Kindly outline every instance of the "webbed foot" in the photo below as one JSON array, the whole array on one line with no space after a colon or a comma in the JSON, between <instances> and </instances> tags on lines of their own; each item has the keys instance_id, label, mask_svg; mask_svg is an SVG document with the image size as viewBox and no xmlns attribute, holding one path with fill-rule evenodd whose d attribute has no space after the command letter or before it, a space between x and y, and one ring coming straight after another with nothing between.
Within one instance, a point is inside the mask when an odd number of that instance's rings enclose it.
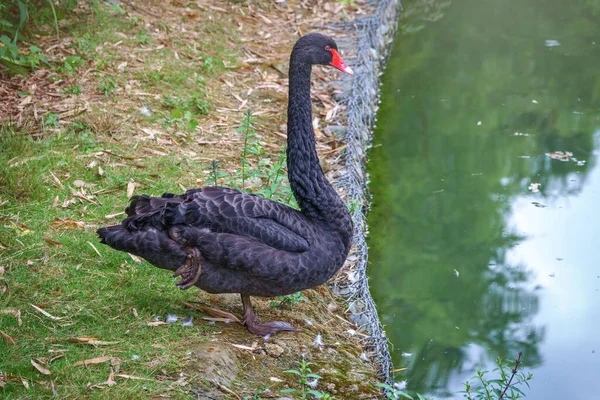
<instances>
[{"instance_id":1,"label":"webbed foot","mask_svg":"<svg viewBox=\"0 0 600 400\"><path fill-rule=\"evenodd\" d=\"M173 277L181 277L182 279L175 284L182 290L186 290L195 284L198 280L201 274L201 257L200 252L197 248L193 247L187 247L186 250L188 253L188 257L184 265L180 266L174 273Z\"/></svg>"},{"instance_id":2,"label":"webbed foot","mask_svg":"<svg viewBox=\"0 0 600 400\"><path fill-rule=\"evenodd\" d=\"M252 305L250 300L250 296L242 295L242 302L244 311L242 323L251 333L261 336L271 335L280 331L301 331L290 324L282 321L274 321L262 323L258 322L257 318L253 311Z\"/></svg>"}]
</instances>

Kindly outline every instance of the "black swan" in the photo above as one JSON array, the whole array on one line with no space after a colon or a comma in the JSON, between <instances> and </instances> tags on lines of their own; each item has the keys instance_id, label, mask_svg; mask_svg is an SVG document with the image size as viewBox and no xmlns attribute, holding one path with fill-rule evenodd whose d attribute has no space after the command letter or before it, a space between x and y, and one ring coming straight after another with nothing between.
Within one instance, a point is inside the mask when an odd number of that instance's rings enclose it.
<instances>
[{"instance_id":1,"label":"black swan","mask_svg":"<svg viewBox=\"0 0 600 400\"><path fill-rule=\"evenodd\" d=\"M183 290L195 285L209 293L241 293L243 307L243 323L251 333L264 336L280 331L296 331L293 326L285 322L258 323L252 308L250 296L270 297L284 295L320 285L328 280L341 268L348 254L353 233L352 221L346 206L323 174L315 147L310 94L310 77L313 64L330 65L348 74L353 73L338 54L336 44L330 37L315 33L302 36L296 43L291 54L289 70L288 134L287 161L289 183L301 211L271 200L233 189L221 187L204 187L190 190L180 195L166 193L160 198L144 195L134 196L126 210L128 217L119 225L98 229L101 242L117 250L128 252L142 257L157 267L174 271L182 279L176 283Z\"/></svg>"}]
</instances>

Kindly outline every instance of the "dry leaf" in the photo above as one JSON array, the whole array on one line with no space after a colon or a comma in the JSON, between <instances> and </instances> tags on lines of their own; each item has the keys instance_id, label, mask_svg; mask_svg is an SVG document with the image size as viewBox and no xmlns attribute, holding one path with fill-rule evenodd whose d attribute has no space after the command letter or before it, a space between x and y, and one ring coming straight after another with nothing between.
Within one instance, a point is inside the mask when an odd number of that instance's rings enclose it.
<instances>
[{"instance_id":1,"label":"dry leaf","mask_svg":"<svg viewBox=\"0 0 600 400\"><path fill-rule=\"evenodd\" d=\"M136 186L136 184L134 181L130 180L127 185L127 196L128 198L132 197L133 194Z\"/></svg>"},{"instance_id":2,"label":"dry leaf","mask_svg":"<svg viewBox=\"0 0 600 400\"><path fill-rule=\"evenodd\" d=\"M135 263L140 264L142 263L142 259L139 257L130 253L128 253L131 258L132 258Z\"/></svg>"},{"instance_id":3,"label":"dry leaf","mask_svg":"<svg viewBox=\"0 0 600 400\"><path fill-rule=\"evenodd\" d=\"M76 180L72 183L77 187L80 188L85 186L86 184L86 182L82 180Z\"/></svg>"},{"instance_id":4,"label":"dry leaf","mask_svg":"<svg viewBox=\"0 0 600 400\"><path fill-rule=\"evenodd\" d=\"M68 339L68 342L73 343L80 344L101 345L110 345L120 343L117 341L109 342L105 341L101 341L95 338L91 337L75 337L77 338L72 338Z\"/></svg>"},{"instance_id":5,"label":"dry leaf","mask_svg":"<svg viewBox=\"0 0 600 400\"><path fill-rule=\"evenodd\" d=\"M68 207L72 204L75 204L76 202L75 198L70 198L72 199L66 200L63 202L61 207L63 208L67 208Z\"/></svg>"},{"instance_id":6,"label":"dry leaf","mask_svg":"<svg viewBox=\"0 0 600 400\"><path fill-rule=\"evenodd\" d=\"M279 378L275 377L270 377L269 380L273 382L277 382L278 383L283 382L283 380Z\"/></svg>"},{"instance_id":7,"label":"dry leaf","mask_svg":"<svg viewBox=\"0 0 600 400\"><path fill-rule=\"evenodd\" d=\"M53 394L55 397L59 397L59 394L55 384L52 379L50 379L50 383Z\"/></svg>"},{"instance_id":8,"label":"dry leaf","mask_svg":"<svg viewBox=\"0 0 600 400\"><path fill-rule=\"evenodd\" d=\"M5 272L5 268L4 266L0 266L0 278Z\"/></svg>"},{"instance_id":9,"label":"dry leaf","mask_svg":"<svg viewBox=\"0 0 600 400\"><path fill-rule=\"evenodd\" d=\"M0 336L2 336L5 340L7 342L11 345L14 345L15 343L14 339L10 336L1 330L0 331Z\"/></svg>"},{"instance_id":10,"label":"dry leaf","mask_svg":"<svg viewBox=\"0 0 600 400\"><path fill-rule=\"evenodd\" d=\"M95 246L94 244L89 241L87 242L100 257L102 257L101 253L98 250Z\"/></svg>"},{"instance_id":11,"label":"dry leaf","mask_svg":"<svg viewBox=\"0 0 600 400\"><path fill-rule=\"evenodd\" d=\"M31 358L31 363L38 371L44 375L51 375L51 371L48 369L42 366L36 362L32 359Z\"/></svg>"},{"instance_id":12,"label":"dry leaf","mask_svg":"<svg viewBox=\"0 0 600 400\"><path fill-rule=\"evenodd\" d=\"M54 208L58 207L58 206L60 203L59 196L56 196L52 204L53 209Z\"/></svg>"},{"instance_id":13,"label":"dry leaf","mask_svg":"<svg viewBox=\"0 0 600 400\"><path fill-rule=\"evenodd\" d=\"M55 240L47 238L44 238L44 239L48 244L53 245L58 247L62 247L63 245L63 244Z\"/></svg>"},{"instance_id":14,"label":"dry leaf","mask_svg":"<svg viewBox=\"0 0 600 400\"><path fill-rule=\"evenodd\" d=\"M232 343L228 343L235 347L244 350L253 351L257 349L259 347L253 347L242 345Z\"/></svg>"},{"instance_id":15,"label":"dry leaf","mask_svg":"<svg viewBox=\"0 0 600 400\"><path fill-rule=\"evenodd\" d=\"M82 221L76 221L69 218L56 218L56 216L51 224L51 226L55 228L70 229L84 229L86 224Z\"/></svg>"},{"instance_id":16,"label":"dry leaf","mask_svg":"<svg viewBox=\"0 0 600 400\"><path fill-rule=\"evenodd\" d=\"M153 381L155 380L151 379L140 377L130 375L122 374L116 374L115 376L127 379L136 380L140 380Z\"/></svg>"},{"instance_id":17,"label":"dry leaf","mask_svg":"<svg viewBox=\"0 0 600 400\"><path fill-rule=\"evenodd\" d=\"M106 382L106 383L108 386L112 386L116 385L116 381L114 379L114 373L112 368L111 367L109 376Z\"/></svg>"},{"instance_id":18,"label":"dry leaf","mask_svg":"<svg viewBox=\"0 0 600 400\"><path fill-rule=\"evenodd\" d=\"M50 314L39 307L33 304L30 304L33 308L41 313L47 317L53 320L60 320L63 318L59 317L56 317Z\"/></svg>"},{"instance_id":19,"label":"dry leaf","mask_svg":"<svg viewBox=\"0 0 600 400\"><path fill-rule=\"evenodd\" d=\"M181 302L185 305L191 308L199 310L228 319L239 323L240 321L236 316L230 313L220 310L204 306L192 304L187 302Z\"/></svg>"},{"instance_id":20,"label":"dry leaf","mask_svg":"<svg viewBox=\"0 0 600 400\"><path fill-rule=\"evenodd\" d=\"M148 322L147 325L153 327L167 324L166 322L162 321L155 321L153 322Z\"/></svg>"},{"instance_id":21,"label":"dry leaf","mask_svg":"<svg viewBox=\"0 0 600 400\"><path fill-rule=\"evenodd\" d=\"M78 361L73 364L73 366L79 366L83 365L86 366L90 364L97 364L112 360L114 358L111 356L102 356L104 357L100 357L89 359Z\"/></svg>"},{"instance_id":22,"label":"dry leaf","mask_svg":"<svg viewBox=\"0 0 600 400\"><path fill-rule=\"evenodd\" d=\"M21 378L21 381L23 385L26 389L29 389L30 386L28 380L24 378Z\"/></svg>"},{"instance_id":23,"label":"dry leaf","mask_svg":"<svg viewBox=\"0 0 600 400\"><path fill-rule=\"evenodd\" d=\"M126 213L123 211L121 212L120 212L112 214L105 215L106 220L107 219L111 219L121 215L123 215Z\"/></svg>"}]
</instances>

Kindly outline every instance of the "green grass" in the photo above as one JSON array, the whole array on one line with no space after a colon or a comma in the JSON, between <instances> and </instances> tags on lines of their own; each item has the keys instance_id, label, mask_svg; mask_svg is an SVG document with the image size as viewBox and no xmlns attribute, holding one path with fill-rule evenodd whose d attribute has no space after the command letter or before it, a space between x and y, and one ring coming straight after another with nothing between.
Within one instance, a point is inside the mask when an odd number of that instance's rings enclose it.
<instances>
[{"instance_id":1,"label":"green grass","mask_svg":"<svg viewBox=\"0 0 600 400\"><path fill-rule=\"evenodd\" d=\"M179 300L193 300L197 293L177 290L169 272L157 269L146 263L138 264L128 255L99 244L95 234L95 227L117 223L117 219L107 220L105 216L122 210L127 201L127 182L132 180L145 187L137 190L159 195L166 190L180 191L178 185L187 168L177 156L154 156L130 162L143 167L129 166L112 156L93 157L99 150L108 150L116 154L123 153L123 146L99 142L94 132L68 129L35 141L25 132L4 125L0 130L0 203L6 202L0 208L0 265L6 269L0 280L0 294L3 287L8 290L0 296L0 309L20 309L23 323L20 327L14 315L0 313L0 329L15 340L14 346L0 339L0 372L28 379L32 388L25 390L21 381L9 381L3 392L3 398L52 398L52 390L32 381L48 381L29 363L32 358L50 358L60 353L65 356L47 365L60 395L91 398L137 398L167 391L177 376L187 349L180 346L182 336L199 342L205 338L207 326L199 322L189 329L177 324L153 327L146 325L157 315L175 314L182 316L199 314L183 308ZM116 378L118 384L111 388L89 390L86 383L97 384L107 380L110 370L109 362L87 367L72 365L77 361L101 356L111 356L120 358L120 373L147 378L151 381ZM118 341L115 345L97 346L69 343L68 338L91 337L104 341ZM97 193L93 200L102 204L82 201L73 196L73 190L78 190L76 179L91 184L83 187L87 194ZM54 320L35 310L30 304L37 305L60 320ZM70 221L83 221L86 229L75 229ZM154 376L166 373L173 380L157 381ZM88 167L94 159L103 170L103 175L98 175L98 166ZM61 203L74 197L76 202L63 208ZM164 362L151 366L151 361L160 359ZM53 208L53 201L58 195L59 205ZM202 172L190 169L191 174Z\"/></svg>"}]
</instances>

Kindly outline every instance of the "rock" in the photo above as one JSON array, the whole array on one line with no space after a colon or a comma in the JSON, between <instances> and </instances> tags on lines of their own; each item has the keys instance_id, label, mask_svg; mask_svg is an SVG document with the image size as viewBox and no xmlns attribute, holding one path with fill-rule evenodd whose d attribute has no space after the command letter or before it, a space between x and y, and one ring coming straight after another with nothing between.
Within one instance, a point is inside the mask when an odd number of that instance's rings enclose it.
<instances>
[{"instance_id":1,"label":"rock","mask_svg":"<svg viewBox=\"0 0 600 400\"><path fill-rule=\"evenodd\" d=\"M273 357L278 357L285 351L282 347L277 344L271 343L266 343L265 345L265 349L266 353Z\"/></svg>"},{"instance_id":2,"label":"rock","mask_svg":"<svg viewBox=\"0 0 600 400\"><path fill-rule=\"evenodd\" d=\"M200 372L205 380L211 382L216 381L225 386L230 387L233 382L239 373L237 358L232 346L223 343L213 342L205 342L193 348L191 352L190 369L196 372Z\"/></svg>"},{"instance_id":3,"label":"rock","mask_svg":"<svg viewBox=\"0 0 600 400\"><path fill-rule=\"evenodd\" d=\"M335 394L337 393L336 389L336 385L333 383L328 383L326 386L327 391L333 394Z\"/></svg>"}]
</instances>

